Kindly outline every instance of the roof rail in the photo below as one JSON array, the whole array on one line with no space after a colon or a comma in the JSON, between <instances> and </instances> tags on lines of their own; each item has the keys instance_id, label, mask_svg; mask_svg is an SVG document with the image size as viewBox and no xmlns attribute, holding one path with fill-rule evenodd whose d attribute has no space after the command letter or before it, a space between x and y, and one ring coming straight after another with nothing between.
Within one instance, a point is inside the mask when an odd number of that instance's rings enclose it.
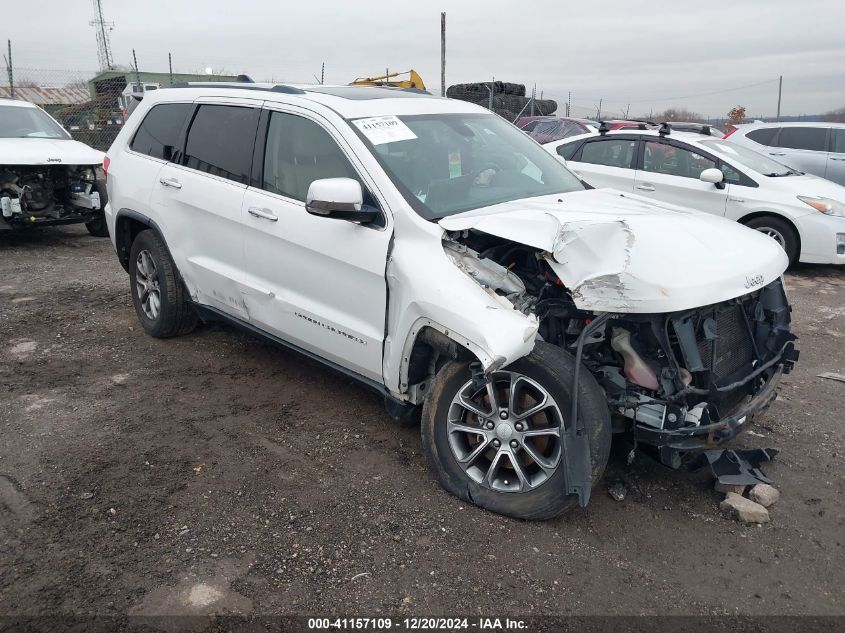
<instances>
[{"instance_id":1,"label":"roof rail","mask_svg":"<svg viewBox=\"0 0 845 633\"><path fill-rule=\"evenodd\" d=\"M307 94L303 89L292 86L281 84L270 87L247 83L221 82L180 82L169 86L172 88L216 88L242 90L254 90L290 94Z\"/></svg>"},{"instance_id":2,"label":"roof rail","mask_svg":"<svg viewBox=\"0 0 845 633\"><path fill-rule=\"evenodd\" d=\"M610 126L604 121L599 121L600 125L599 126L598 131L601 136L605 136L610 130Z\"/></svg>"}]
</instances>

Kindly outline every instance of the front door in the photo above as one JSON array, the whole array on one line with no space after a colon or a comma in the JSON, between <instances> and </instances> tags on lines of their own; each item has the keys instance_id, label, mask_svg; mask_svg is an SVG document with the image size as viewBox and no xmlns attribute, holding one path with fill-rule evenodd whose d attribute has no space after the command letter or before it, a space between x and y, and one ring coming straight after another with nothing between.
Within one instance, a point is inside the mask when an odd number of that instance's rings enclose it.
<instances>
[{"instance_id":1,"label":"front door","mask_svg":"<svg viewBox=\"0 0 845 633\"><path fill-rule=\"evenodd\" d=\"M830 180L840 185L845 186L845 128L831 128L831 150L828 155L828 159L825 177Z\"/></svg>"},{"instance_id":2,"label":"front door","mask_svg":"<svg viewBox=\"0 0 845 633\"><path fill-rule=\"evenodd\" d=\"M256 160L260 162L244 198L244 255L246 264L245 301L250 321L284 340L368 378L382 383L382 346L384 339L387 298L385 274L392 224L384 210L379 225L363 226L355 223L311 215L305 211L305 201L310 183L321 178L350 177L362 182L366 202L378 206L350 147L326 121L308 114L267 110L261 126Z\"/></svg>"},{"instance_id":3,"label":"front door","mask_svg":"<svg viewBox=\"0 0 845 633\"><path fill-rule=\"evenodd\" d=\"M777 146L767 148L767 153L779 162L798 170L825 178L826 167L828 162L827 139L829 127L805 126L787 126L781 128L774 141Z\"/></svg>"},{"instance_id":4,"label":"front door","mask_svg":"<svg viewBox=\"0 0 845 633\"><path fill-rule=\"evenodd\" d=\"M719 215L724 215L729 191L731 185L727 184L720 188L713 184L704 182L699 179L700 173L706 169L716 167L716 162L710 158L687 148L661 140L644 140L641 167L637 170L634 192L657 200Z\"/></svg>"}]
</instances>

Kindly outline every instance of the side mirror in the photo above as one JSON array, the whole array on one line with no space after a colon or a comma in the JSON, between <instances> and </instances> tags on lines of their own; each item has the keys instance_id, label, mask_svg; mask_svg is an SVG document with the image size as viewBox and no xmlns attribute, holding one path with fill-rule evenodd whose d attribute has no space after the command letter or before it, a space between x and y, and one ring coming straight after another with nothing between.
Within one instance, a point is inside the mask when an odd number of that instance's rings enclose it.
<instances>
[{"instance_id":1,"label":"side mirror","mask_svg":"<svg viewBox=\"0 0 845 633\"><path fill-rule=\"evenodd\" d=\"M714 184L718 188L724 188L724 175L721 170L714 168L709 168L702 171L699 177L702 182Z\"/></svg>"},{"instance_id":2,"label":"side mirror","mask_svg":"<svg viewBox=\"0 0 845 633\"><path fill-rule=\"evenodd\" d=\"M316 180L311 183L307 192L305 208L307 212L313 215L356 222L366 224L374 221L379 213L363 206L363 192L359 182L350 178L341 177Z\"/></svg>"}]
</instances>

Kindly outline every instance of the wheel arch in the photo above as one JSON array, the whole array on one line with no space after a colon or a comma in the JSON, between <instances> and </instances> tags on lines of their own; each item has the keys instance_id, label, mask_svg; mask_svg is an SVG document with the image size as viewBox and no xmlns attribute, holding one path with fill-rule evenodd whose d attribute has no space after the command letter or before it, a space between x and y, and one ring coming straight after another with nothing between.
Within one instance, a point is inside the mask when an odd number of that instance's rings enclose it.
<instances>
[{"instance_id":1,"label":"wheel arch","mask_svg":"<svg viewBox=\"0 0 845 633\"><path fill-rule=\"evenodd\" d=\"M784 214L775 210L755 210L737 219L737 222L745 225L752 220L757 218L770 216L787 223L793 230L798 240L798 253L801 254L802 237L801 232L798 226L791 218Z\"/></svg>"},{"instance_id":2,"label":"wheel arch","mask_svg":"<svg viewBox=\"0 0 845 633\"><path fill-rule=\"evenodd\" d=\"M167 248L168 254L172 256L164 234L155 221L142 214L130 209L123 208L117 212L115 222L115 249L119 260L123 268L128 272L129 268L129 256L133 242L139 233L144 230L151 229L157 233Z\"/></svg>"},{"instance_id":3,"label":"wheel arch","mask_svg":"<svg viewBox=\"0 0 845 633\"><path fill-rule=\"evenodd\" d=\"M420 318L413 325L408 333L403 349L400 367L399 386L400 393L406 397L411 404L421 404L430 389L432 380L439 369L450 360L478 361L487 364L491 361L482 349L471 341L446 327L430 319Z\"/></svg>"}]
</instances>

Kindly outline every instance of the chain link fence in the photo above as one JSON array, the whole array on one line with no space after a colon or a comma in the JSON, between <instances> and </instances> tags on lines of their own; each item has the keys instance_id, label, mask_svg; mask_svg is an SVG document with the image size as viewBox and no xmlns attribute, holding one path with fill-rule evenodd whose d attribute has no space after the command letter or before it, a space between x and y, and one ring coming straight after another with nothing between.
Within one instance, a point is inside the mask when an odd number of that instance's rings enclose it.
<instances>
[{"instance_id":1,"label":"chain link fence","mask_svg":"<svg viewBox=\"0 0 845 633\"><path fill-rule=\"evenodd\" d=\"M11 85L6 72L0 80L0 97L13 98L33 103L41 107L61 123L75 139L103 151L107 150L119 132L124 122L125 92L131 80L132 71L103 74L96 71L22 68L14 67Z\"/></svg>"}]
</instances>

